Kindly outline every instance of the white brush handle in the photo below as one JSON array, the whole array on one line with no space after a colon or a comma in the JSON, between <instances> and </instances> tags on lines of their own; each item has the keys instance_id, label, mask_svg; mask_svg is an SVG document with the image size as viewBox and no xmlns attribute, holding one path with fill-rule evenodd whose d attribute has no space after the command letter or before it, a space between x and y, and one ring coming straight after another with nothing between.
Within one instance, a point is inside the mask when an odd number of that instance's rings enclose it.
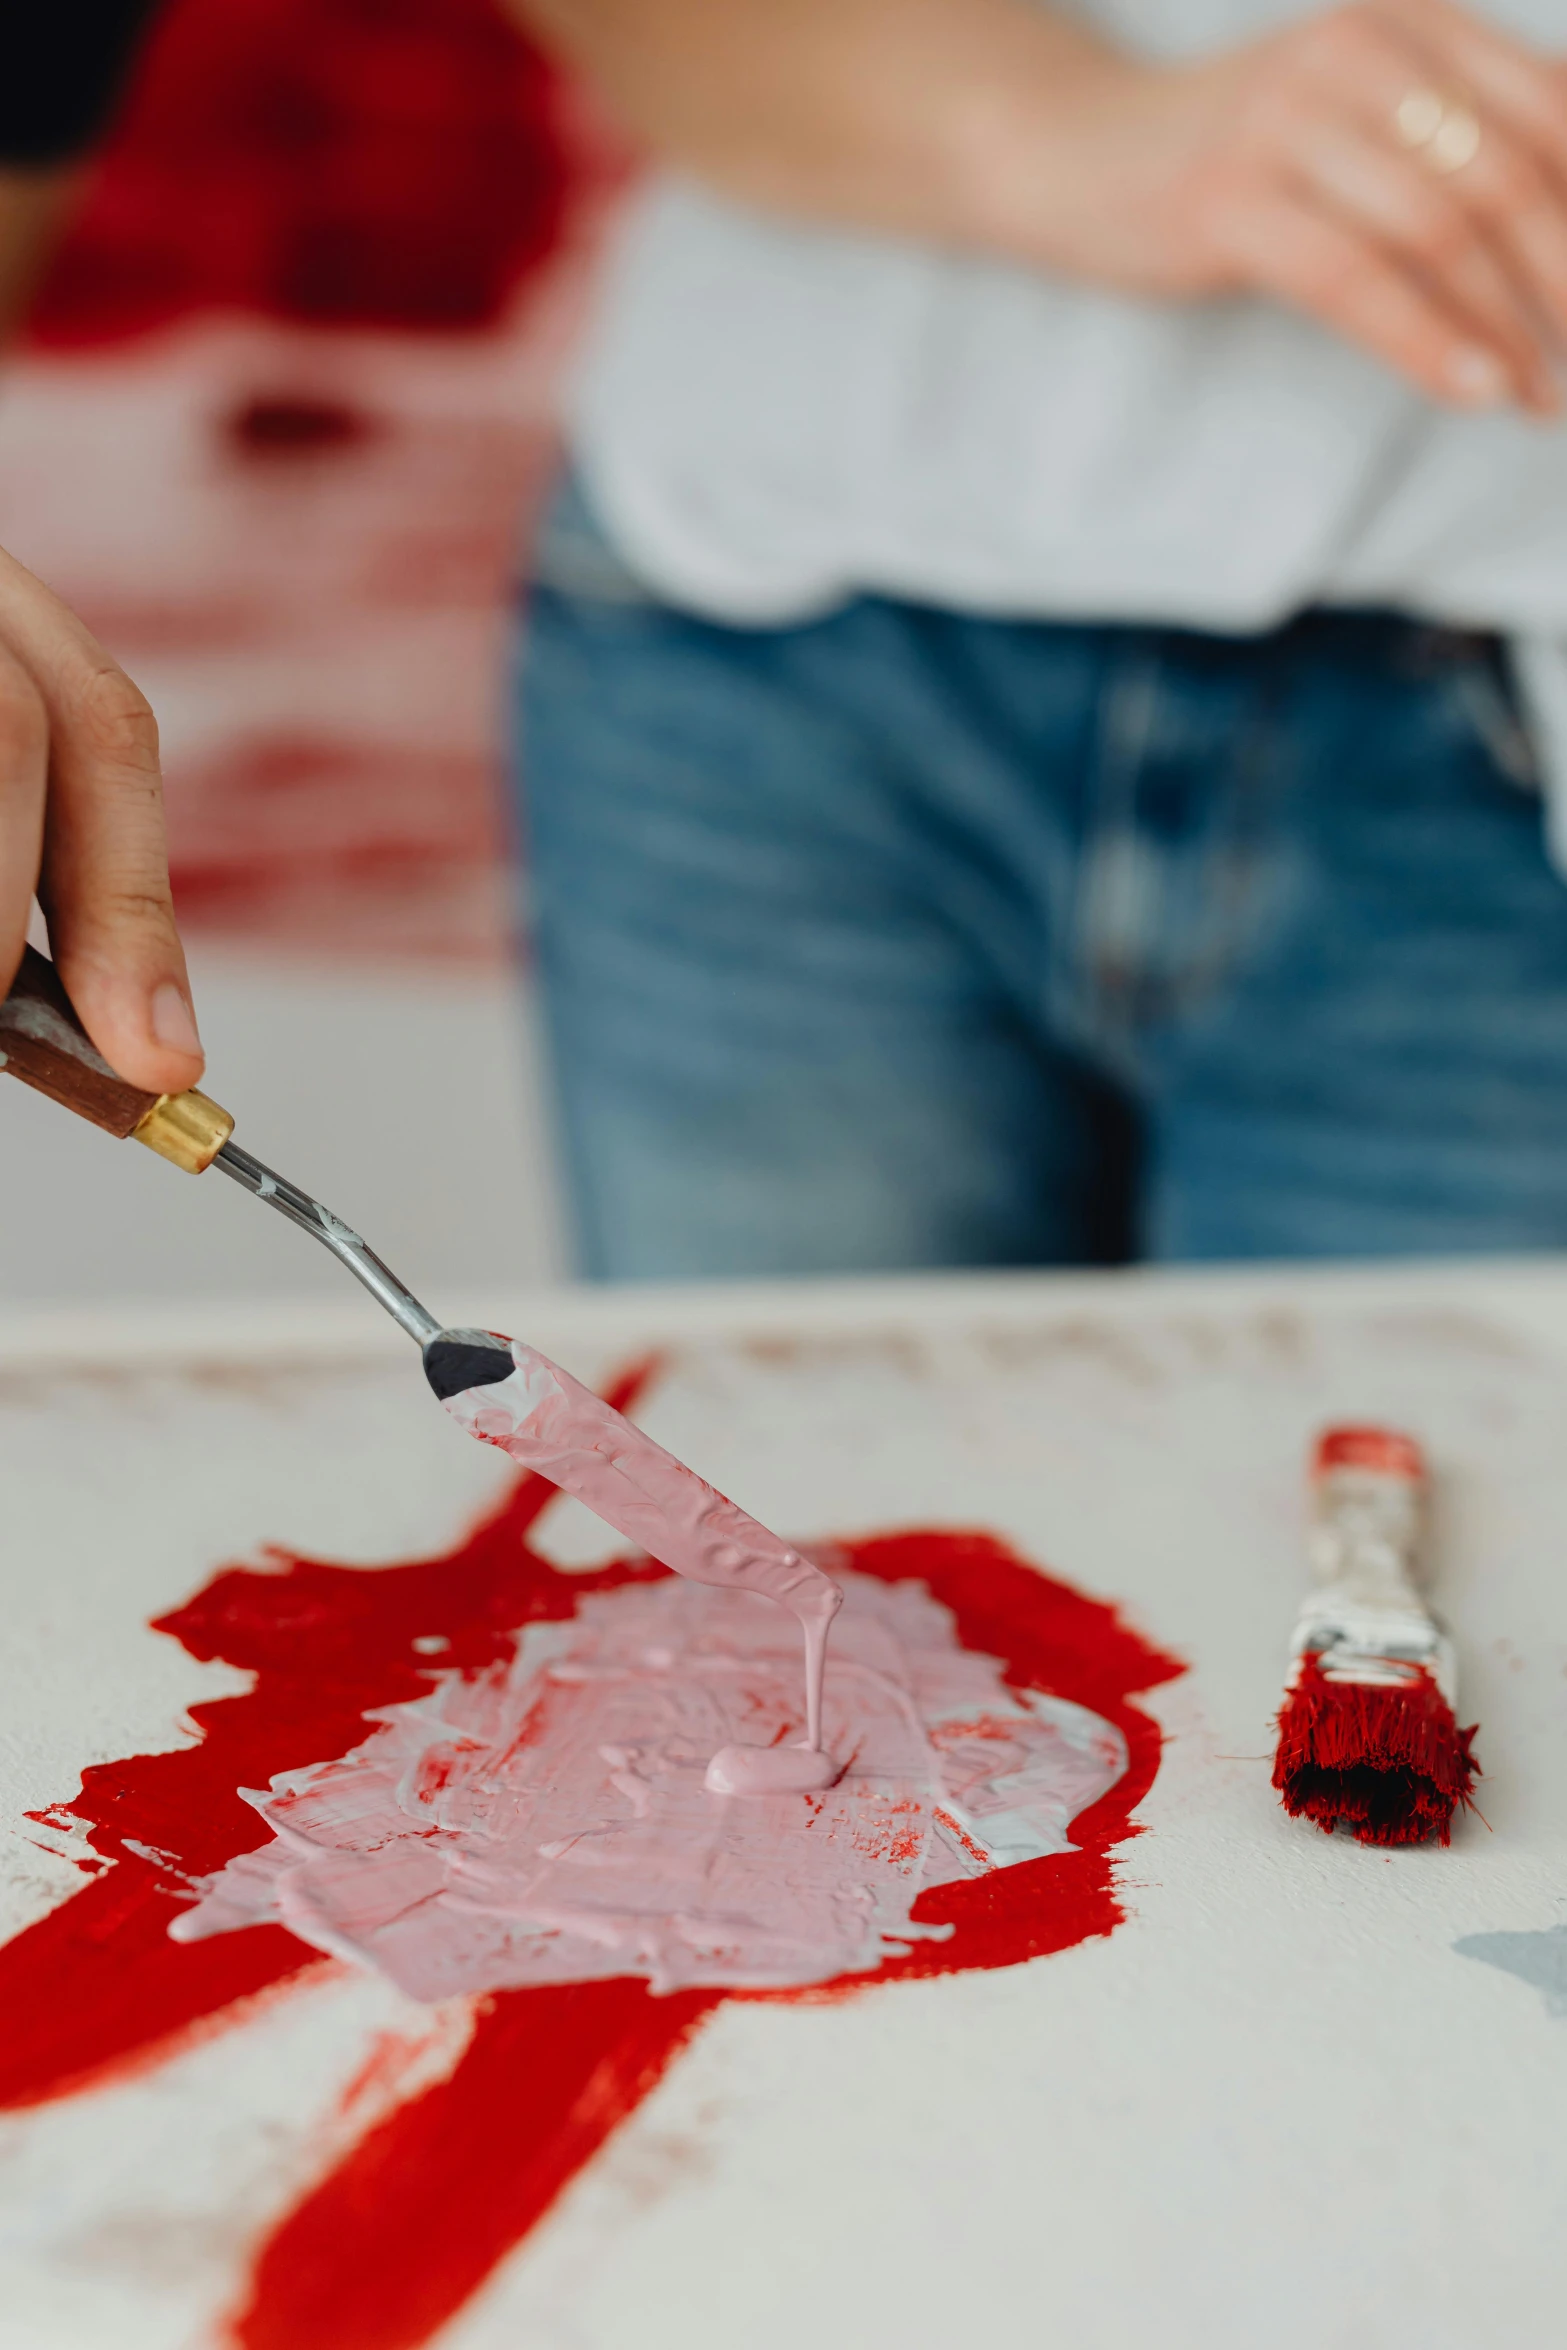
<instances>
[{"instance_id":1,"label":"white brush handle","mask_svg":"<svg viewBox=\"0 0 1567 2350\"><path fill-rule=\"evenodd\" d=\"M1450 1704L1453 1699L1455 1667L1452 1645L1423 1598L1426 1479L1408 1466L1388 1467L1332 1460L1330 1455L1314 1476L1310 1553L1316 1586L1302 1605L1290 1651L1297 1658L1313 1653L1327 1678L1376 1685L1398 1685L1418 1666L1430 1673Z\"/></svg>"}]
</instances>

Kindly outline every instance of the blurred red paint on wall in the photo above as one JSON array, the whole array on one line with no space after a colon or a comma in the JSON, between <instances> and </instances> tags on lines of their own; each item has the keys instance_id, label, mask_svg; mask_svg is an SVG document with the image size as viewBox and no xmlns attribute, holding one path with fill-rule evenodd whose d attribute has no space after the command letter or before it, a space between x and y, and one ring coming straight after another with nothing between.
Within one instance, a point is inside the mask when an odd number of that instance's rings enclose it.
<instances>
[{"instance_id":1,"label":"blurred red paint on wall","mask_svg":"<svg viewBox=\"0 0 1567 2350\"><path fill-rule=\"evenodd\" d=\"M155 22L82 209L33 310L33 342L68 350L134 335L204 309L241 311L318 325L461 331L489 325L561 238L574 171L569 116L555 72L489 0L170 0Z\"/></svg>"}]
</instances>

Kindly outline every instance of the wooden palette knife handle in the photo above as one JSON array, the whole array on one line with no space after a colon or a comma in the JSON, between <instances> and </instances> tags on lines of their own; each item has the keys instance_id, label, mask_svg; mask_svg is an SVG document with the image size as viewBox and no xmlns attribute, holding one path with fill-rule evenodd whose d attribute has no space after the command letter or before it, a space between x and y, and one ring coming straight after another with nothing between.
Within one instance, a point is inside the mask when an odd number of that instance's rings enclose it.
<instances>
[{"instance_id":1,"label":"wooden palette knife handle","mask_svg":"<svg viewBox=\"0 0 1567 2350\"><path fill-rule=\"evenodd\" d=\"M136 1139L188 1172L199 1173L207 1167L233 1131L233 1117L195 1088L177 1095L159 1095L132 1086L114 1072L92 1044L48 958L28 946L8 996L0 1004L0 1067L115 1137Z\"/></svg>"}]
</instances>

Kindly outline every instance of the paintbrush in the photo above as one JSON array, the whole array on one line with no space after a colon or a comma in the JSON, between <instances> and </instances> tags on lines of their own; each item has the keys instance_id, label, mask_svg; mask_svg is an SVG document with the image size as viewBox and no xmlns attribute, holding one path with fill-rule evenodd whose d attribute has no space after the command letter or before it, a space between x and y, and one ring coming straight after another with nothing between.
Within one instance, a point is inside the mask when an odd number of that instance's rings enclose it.
<instances>
[{"instance_id":1,"label":"paintbrush","mask_svg":"<svg viewBox=\"0 0 1567 2350\"><path fill-rule=\"evenodd\" d=\"M1407 1435L1375 1426L1344 1426L1324 1431L1311 1458L1311 1553L1315 1582L1298 1618L1292 1649L1295 1662L1280 1713L1273 1783L1290 1815L1309 1818L1329 1834L1342 1822L1361 1842L1385 1846L1449 1840L1455 1808L1472 1808L1474 1727L1459 1729L1455 1713L1456 1661L1452 1641L1425 1601L1424 1542L1430 1480L1421 1446Z\"/></svg>"},{"instance_id":2,"label":"paintbrush","mask_svg":"<svg viewBox=\"0 0 1567 2350\"><path fill-rule=\"evenodd\" d=\"M313 1197L235 1144L232 1115L196 1088L171 1097L141 1091L120 1078L92 1045L50 961L29 947L0 1012L0 1058L9 1072L115 1136L134 1139L189 1173L215 1167L331 1251L421 1348L426 1379L457 1424L578 1498L636 1546L685 1577L770 1598L797 1618L805 1651L805 1739L763 1751L731 1746L713 1758L707 1784L720 1795L798 1792L832 1783L839 1769L821 1745L822 1680L827 1631L843 1595L829 1577L537 1350L494 1332L442 1326L354 1230Z\"/></svg>"}]
</instances>

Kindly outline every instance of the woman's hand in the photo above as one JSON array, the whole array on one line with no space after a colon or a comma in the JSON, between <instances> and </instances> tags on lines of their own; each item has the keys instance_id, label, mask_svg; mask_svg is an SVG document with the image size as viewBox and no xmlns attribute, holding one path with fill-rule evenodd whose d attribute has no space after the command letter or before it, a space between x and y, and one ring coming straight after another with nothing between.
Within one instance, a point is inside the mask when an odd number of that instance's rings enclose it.
<instances>
[{"instance_id":1,"label":"woman's hand","mask_svg":"<svg viewBox=\"0 0 1567 2350\"><path fill-rule=\"evenodd\" d=\"M1152 67L1105 52L1068 62L1054 115L1040 91L1025 135L1020 115L1005 145L1011 172L974 154L969 182L992 190L994 234L1014 250L1115 287L1179 299L1256 292L1283 298L1383 359L1439 400L1480 407L1511 398L1542 415L1560 407L1550 359L1567 341L1567 69L1443 0L1360 0L1195 66Z\"/></svg>"},{"instance_id":2,"label":"woman's hand","mask_svg":"<svg viewBox=\"0 0 1567 2350\"><path fill-rule=\"evenodd\" d=\"M195 1083L204 1067L169 888L156 724L142 695L69 610L18 563L0 553L0 992L8 986L20 959L35 891L48 917L51 953L88 1032L110 1065L131 1083L158 1092L178 1092Z\"/></svg>"},{"instance_id":3,"label":"woman's hand","mask_svg":"<svg viewBox=\"0 0 1567 2350\"><path fill-rule=\"evenodd\" d=\"M1134 59L1030 0L676 0L509 0L533 29L584 66L639 137L668 158L742 200L794 214L988 250L1130 292L1182 299L1253 293L1283 298L1374 353L1436 398L1472 407L1512 399L1543 415L1558 406L1550 356L1567 338L1567 70L1445 0L1360 0L1213 59L1169 66Z\"/></svg>"}]
</instances>

